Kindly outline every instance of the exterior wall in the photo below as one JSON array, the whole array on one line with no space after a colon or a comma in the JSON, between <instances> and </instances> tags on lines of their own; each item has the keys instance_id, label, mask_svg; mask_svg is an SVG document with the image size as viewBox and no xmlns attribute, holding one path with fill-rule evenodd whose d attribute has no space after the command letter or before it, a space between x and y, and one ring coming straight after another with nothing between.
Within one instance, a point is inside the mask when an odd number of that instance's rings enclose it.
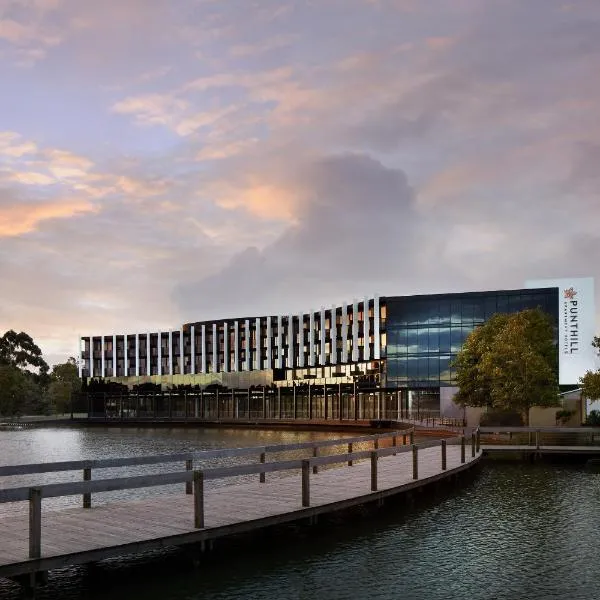
<instances>
[{"instance_id":1,"label":"exterior wall","mask_svg":"<svg viewBox=\"0 0 600 600\"><path fill-rule=\"evenodd\" d=\"M441 388L455 385L455 372L450 364L473 329L497 313L513 313L528 308L540 307L551 316L558 328L557 288L511 290L455 294L387 298L386 332L387 350L387 385L391 387L426 388Z\"/></svg>"},{"instance_id":2,"label":"exterior wall","mask_svg":"<svg viewBox=\"0 0 600 600\"><path fill-rule=\"evenodd\" d=\"M287 380L290 373L293 380L314 380L335 378L335 382L353 381L356 376L367 376L368 371L379 374L381 370L380 362L372 364L369 359L380 352L382 327L380 301L375 298L295 315L258 317L189 323L174 331L83 337L80 341L81 376L124 382L130 385L146 382L161 382L166 385L208 381L225 381L223 374L236 374L228 380L241 388L247 380L270 383L276 379ZM242 373L259 373L249 378L243 377ZM277 369L277 378L272 372Z\"/></svg>"}]
</instances>

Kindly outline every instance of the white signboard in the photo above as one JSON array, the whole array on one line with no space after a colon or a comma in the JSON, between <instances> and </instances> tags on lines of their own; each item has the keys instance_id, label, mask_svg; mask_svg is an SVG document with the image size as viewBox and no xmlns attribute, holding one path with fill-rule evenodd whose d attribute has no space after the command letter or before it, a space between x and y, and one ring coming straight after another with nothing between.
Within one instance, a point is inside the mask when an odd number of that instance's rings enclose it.
<instances>
[{"instance_id":1,"label":"white signboard","mask_svg":"<svg viewBox=\"0 0 600 600\"><path fill-rule=\"evenodd\" d=\"M526 282L526 288L558 287L559 353L559 384L564 385L579 384L579 378L583 376L587 370L595 370L596 351L591 345L595 332L594 278L575 278L573 279L539 280Z\"/></svg>"}]
</instances>

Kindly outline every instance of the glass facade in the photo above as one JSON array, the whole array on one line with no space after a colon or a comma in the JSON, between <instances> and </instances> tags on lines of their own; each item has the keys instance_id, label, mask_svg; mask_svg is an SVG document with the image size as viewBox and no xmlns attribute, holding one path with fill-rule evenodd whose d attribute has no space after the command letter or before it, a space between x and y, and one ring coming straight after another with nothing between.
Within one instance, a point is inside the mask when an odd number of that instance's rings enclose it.
<instances>
[{"instance_id":1,"label":"glass facade","mask_svg":"<svg viewBox=\"0 0 600 600\"><path fill-rule=\"evenodd\" d=\"M496 313L512 313L529 308L540 308L550 315L558 328L558 288L531 289L406 297L386 297L387 314L386 323L387 349L386 356L386 385L390 387L421 388L435 388L455 385L455 374L450 364L471 331Z\"/></svg>"}]
</instances>

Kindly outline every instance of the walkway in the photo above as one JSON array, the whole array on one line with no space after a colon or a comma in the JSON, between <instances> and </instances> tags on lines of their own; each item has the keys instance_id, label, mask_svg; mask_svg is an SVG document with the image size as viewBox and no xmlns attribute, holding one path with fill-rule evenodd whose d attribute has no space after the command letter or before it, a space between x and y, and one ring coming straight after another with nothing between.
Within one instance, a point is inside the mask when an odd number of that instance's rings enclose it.
<instances>
[{"instance_id":1,"label":"walkway","mask_svg":"<svg viewBox=\"0 0 600 600\"><path fill-rule=\"evenodd\" d=\"M207 470L193 477L195 494L169 494L138 501L122 501L89 508L77 507L41 513L41 547L37 550L40 558L27 558L37 551L28 532L35 531L36 512L0 518L0 577L11 577L166 547L200 542L278 524L300 520L362 504L378 501L457 474L473 466L481 457L481 451L460 445L460 439L442 449L438 440L424 444L415 452L415 446L387 447L369 451L275 463L267 463ZM222 477L227 469L232 472L253 471L252 479L213 488L209 480ZM90 485L102 486L102 480L65 484L53 484L55 495L65 495L56 491L60 486L76 486L79 491ZM162 475L189 483L193 472L185 472ZM316 474L310 473L315 467L342 460L345 466L322 469ZM267 472L289 468L293 470L276 477ZM442 454L445 450L447 469L442 470ZM261 469L265 473L266 483L259 480ZM354 466L347 466L348 457L354 459ZM0 491L0 501L9 490ZM413 472L416 456L418 472ZM297 467L301 463L303 468L300 475ZM371 460L355 461L369 456Z\"/></svg>"}]
</instances>

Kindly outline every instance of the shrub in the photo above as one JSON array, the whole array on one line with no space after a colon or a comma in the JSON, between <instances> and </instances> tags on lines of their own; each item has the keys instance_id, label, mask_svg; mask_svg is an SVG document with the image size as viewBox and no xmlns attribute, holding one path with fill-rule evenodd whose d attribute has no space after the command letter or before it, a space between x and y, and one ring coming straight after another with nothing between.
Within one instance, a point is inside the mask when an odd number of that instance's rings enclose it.
<instances>
[{"instance_id":1,"label":"shrub","mask_svg":"<svg viewBox=\"0 0 600 600\"><path fill-rule=\"evenodd\" d=\"M510 411L490 411L482 414L480 421L480 426L484 427L493 426L509 427L522 426L523 424L522 415L516 412Z\"/></svg>"},{"instance_id":2,"label":"shrub","mask_svg":"<svg viewBox=\"0 0 600 600\"><path fill-rule=\"evenodd\" d=\"M600 426L600 411L596 410L592 410L589 414L586 420L586 425L591 426Z\"/></svg>"},{"instance_id":3,"label":"shrub","mask_svg":"<svg viewBox=\"0 0 600 600\"><path fill-rule=\"evenodd\" d=\"M567 410L563 409L557 411L555 416L557 424L559 422L563 425L567 423L571 417L575 415L577 411L573 410Z\"/></svg>"}]
</instances>

